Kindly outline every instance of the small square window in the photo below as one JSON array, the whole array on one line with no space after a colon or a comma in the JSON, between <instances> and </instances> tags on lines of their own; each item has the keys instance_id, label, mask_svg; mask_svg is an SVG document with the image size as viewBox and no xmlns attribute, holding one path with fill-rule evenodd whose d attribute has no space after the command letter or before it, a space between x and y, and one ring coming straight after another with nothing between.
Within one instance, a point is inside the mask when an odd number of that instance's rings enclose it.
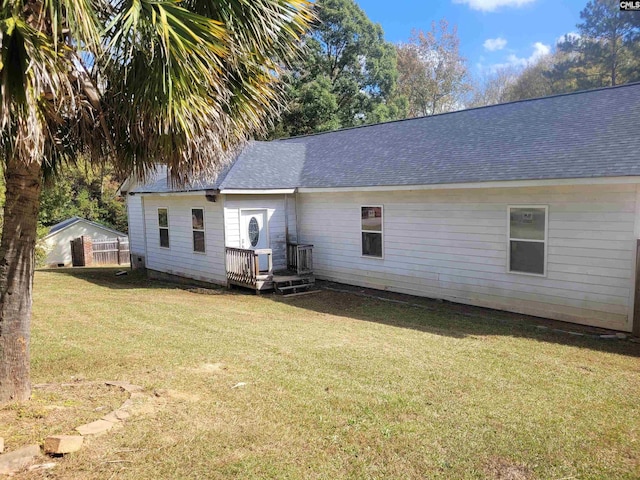
<instances>
[{"instance_id":1,"label":"small square window","mask_svg":"<svg viewBox=\"0 0 640 480\"><path fill-rule=\"evenodd\" d=\"M160 239L160 246L164 248L169 248L169 233L168 229L164 228L159 229Z\"/></svg>"},{"instance_id":2,"label":"small square window","mask_svg":"<svg viewBox=\"0 0 640 480\"><path fill-rule=\"evenodd\" d=\"M193 234L193 246L194 252L198 252L202 253L205 252L205 233L202 231L194 231Z\"/></svg>"},{"instance_id":3,"label":"small square window","mask_svg":"<svg viewBox=\"0 0 640 480\"><path fill-rule=\"evenodd\" d=\"M159 227L169 228L168 227L168 209L164 208L159 208L158 211L158 219Z\"/></svg>"},{"instance_id":4,"label":"small square window","mask_svg":"<svg viewBox=\"0 0 640 480\"><path fill-rule=\"evenodd\" d=\"M362 255L367 256L382 257L382 235L378 233L374 233L362 232Z\"/></svg>"},{"instance_id":5,"label":"small square window","mask_svg":"<svg viewBox=\"0 0 640 480\"><path fill-rule=\"evenodd\" d=\"M192 209L192 228L195 230L204 230L204 220L203 209Z\"/></svg>"},{"instance_id":6,"label":"small square window","mask_svg":"<svg viewBox=\"0 0 640 480\"><path fill-rule=\"evenodd\" d=\"M364 231L375 231L382 232L382 207L362 207L361 215L362 229Z\"/></svg>"},{"instance_id":7,"label":"small square window","mask_svg":"<svg viewBox=\"0 0 640 480\"><path fill-rule=\"evenodd\" d=\"M545 247L544 243L536 242L516 241L512 240L510 243L510 263L511 271L513 271L543 275L544 273L544 257Z\"/></svg>"}]
</instances>

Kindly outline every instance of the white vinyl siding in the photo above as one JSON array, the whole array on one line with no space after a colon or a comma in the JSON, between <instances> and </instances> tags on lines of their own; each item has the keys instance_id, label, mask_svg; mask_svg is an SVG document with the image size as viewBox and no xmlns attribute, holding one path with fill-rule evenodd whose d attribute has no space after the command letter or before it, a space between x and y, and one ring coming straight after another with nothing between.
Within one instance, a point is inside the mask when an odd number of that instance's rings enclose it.
<instances>
[{"instance_id":1,"label":"white vinyl siding","mask_svg":"<svg viewBox=\"0 0 640 480\"><path fill-rule=\"evenodd\" d=\"M460 190L298 194L297 212L300 242L314 244L314 270L318 277L345 283L406 293L621 330L630 330L635 241L636 185L602 185ZM510 205L547 205L547 276L515 275L508 272L508 225L506 211ZM360 205L384 205L384 260L361 256Z\"/></svg>"},{"instance_id":2,"label":"white vinyl siding","mask_svg":"<svg viewBox=\"0 0 640 480\"><path fill-rule=\"evenodd\" d=\"M193 252L192 210L194 201L194 196L176 194L167 196L145 195L144 199L147 239L147 246L146 265L148 269L208 282L226 284L226 275L224 253L223 214L222 203L207 202L203 204L204 214L204 220L207 230L205 238L205 253ZM170 235L170 249L160 248L157 208L168 208ZM204 202L204 191L202 195Z\"/></svg>"},{"instance_id":3,"label":"white vinyl siding","mask_svg":"<svg viewBox=\"0 0 640 480\"><path fill-rule=\"evenodd\" d=\"M143 204L142 196L138 195L127 195L126 200L127 204L128 224L128 232L130 244L130 251L132 255L139 255L143 256L146 254L145 249L145 232L144 227Z\"/></svg>"},{"instance_id":4,"label":"white vinyl siding","mask_svg":"<svg viewBox=\"0 0 640 480\"><path fill-rule=\"evenodd\" d=\"M240 210L267 210L269 247L273 252L273 266L275 270L286 269L286 242L285 195L226 195L224 207L226 246L237 248L241 248L240 230L241 226L240 219ZM289 196L288 202L293 204L295 200L293 196ZM289 218L289 222L295 222L295 219Z\"/></svg>"},{"instance_id":5,"label":"white vinyl siding","mask_svg":"<svg viewBox=\"0 0 640 480\"><path fill-rule=\"evenodd\" d=\"M288 230L288 235L287 239L289 242L296 243L298 238L297 235L297 230L296 201L296 195L287 195L285 196L287 208L287 222L286 226Z\"/></svg>"}]
</instances>

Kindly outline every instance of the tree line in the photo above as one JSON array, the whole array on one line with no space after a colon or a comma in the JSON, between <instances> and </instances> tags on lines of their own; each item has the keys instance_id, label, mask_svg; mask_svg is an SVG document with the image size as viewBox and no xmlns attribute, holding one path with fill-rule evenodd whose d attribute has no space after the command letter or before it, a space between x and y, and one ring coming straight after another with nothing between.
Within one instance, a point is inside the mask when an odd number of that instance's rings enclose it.
<instances>
[{"instance_id":1,"label":"tree line","mask_svg":"<svg viewBox=\"0 0 640 480\"><path fill-rule=\"evenodd\" d=\"M269 134L269 138L302 135L384 121L431 115L467 108L632 82L640 81L640 16L620 11L618 2L611 0L590 0L581 12L576 34L565 36L552 52L523 67L505 67L490 71L483 79L473 79L466 60L460 53L457 29L444 19L433 23L428 31L415 30L407 41L395 44L385 41L381 26L371 21L354 0L317 0L316 5L318 18L303 41L308 52L286 72L285 85L289 103L279 121Z\"/></svg>"},{"instance_id":2,"label":"tree line","mask_svg":"<svg viewBox=\"0 0 640 480\"><path fill-rule=\"evenodd\" d=\"M493 72L474 93L467 106L481 106L590 89L612 86L640 81L640 16L632 12L619 11L619 2L609 0L591 0L580 13L581 22L577 24L577 32L566 35L557 44L553 52L541 57L531 64L519 69L504 67Z\"/></svg>"}]
</instances>

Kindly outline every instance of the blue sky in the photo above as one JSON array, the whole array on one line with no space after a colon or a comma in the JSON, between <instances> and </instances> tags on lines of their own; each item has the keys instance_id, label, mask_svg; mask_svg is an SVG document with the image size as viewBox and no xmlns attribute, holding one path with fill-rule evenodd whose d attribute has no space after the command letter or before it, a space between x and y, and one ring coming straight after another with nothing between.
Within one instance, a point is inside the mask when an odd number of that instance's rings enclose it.
<instances>
[{"instance_id":1,"label":"blue sky","mask_svg":"<svg viewBox=\"0 0 640 480\"><path fill-rule=\"evenodd\" d=\"M586 4L586 0L381 0L356 0L372 21L382 24L387 40L393 42L406 41L414 29L430 30L432 20L438 21L444 17L452 24L457 24L461 54L467 58L472 74L476 77L500 65L521 65L553 48L558 38L567 33L576 31L576 24L580 21L579 14Z\"/></svg>"}]
</instances>

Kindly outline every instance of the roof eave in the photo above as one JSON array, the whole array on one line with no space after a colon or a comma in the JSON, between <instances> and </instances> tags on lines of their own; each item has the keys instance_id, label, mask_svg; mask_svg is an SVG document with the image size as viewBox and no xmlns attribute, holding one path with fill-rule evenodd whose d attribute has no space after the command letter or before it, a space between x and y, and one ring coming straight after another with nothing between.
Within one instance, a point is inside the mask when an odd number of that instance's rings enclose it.
<instances>
[{"instance_id":1,"label":"roof eave","mask_svg":"<svg viewBox=\"0 0 640 480\"><path fill-rule=\"evenodd\" d=\"M96 227L107 231L116 234L116 237L121 238L129 237L128 235L123 233L124 232L119 232L106 226L100 224L83 218L77 218L76 220L67 225L60 229L48 234L41 239L45 240L54 236L59 233L64 231L80 222L84 222Z\"/></svg>"},{"instance_id":2,"label":"roof eave","mask_svg":"<svg viewBox=\"0 0 640 480\"><path fill-rule=\"evenodd\" d=\"M285 194L292 194L297 192L298 188L286 188L264 189L238 189L228 188L220 191L221 194L230 195L262 195Z\"/></svg>"},{"instance_id":3,"label":"roof eave","mask_svg":"<svg viewBox=\"0 0 640 480\"><path fill-rule=\"evenodd\" d=\"M640 184L640 176L625 176L623 177L600 177L526 180L492 181L460 183L424 184L406 185L387 185L353 186L315 187L300 187L296 190L300 193L319 193L365 191L399 191L422 190L467 189L496 188L509 188L551 186L584 185L627 184Z\"/></svg>"}]
</instances>

